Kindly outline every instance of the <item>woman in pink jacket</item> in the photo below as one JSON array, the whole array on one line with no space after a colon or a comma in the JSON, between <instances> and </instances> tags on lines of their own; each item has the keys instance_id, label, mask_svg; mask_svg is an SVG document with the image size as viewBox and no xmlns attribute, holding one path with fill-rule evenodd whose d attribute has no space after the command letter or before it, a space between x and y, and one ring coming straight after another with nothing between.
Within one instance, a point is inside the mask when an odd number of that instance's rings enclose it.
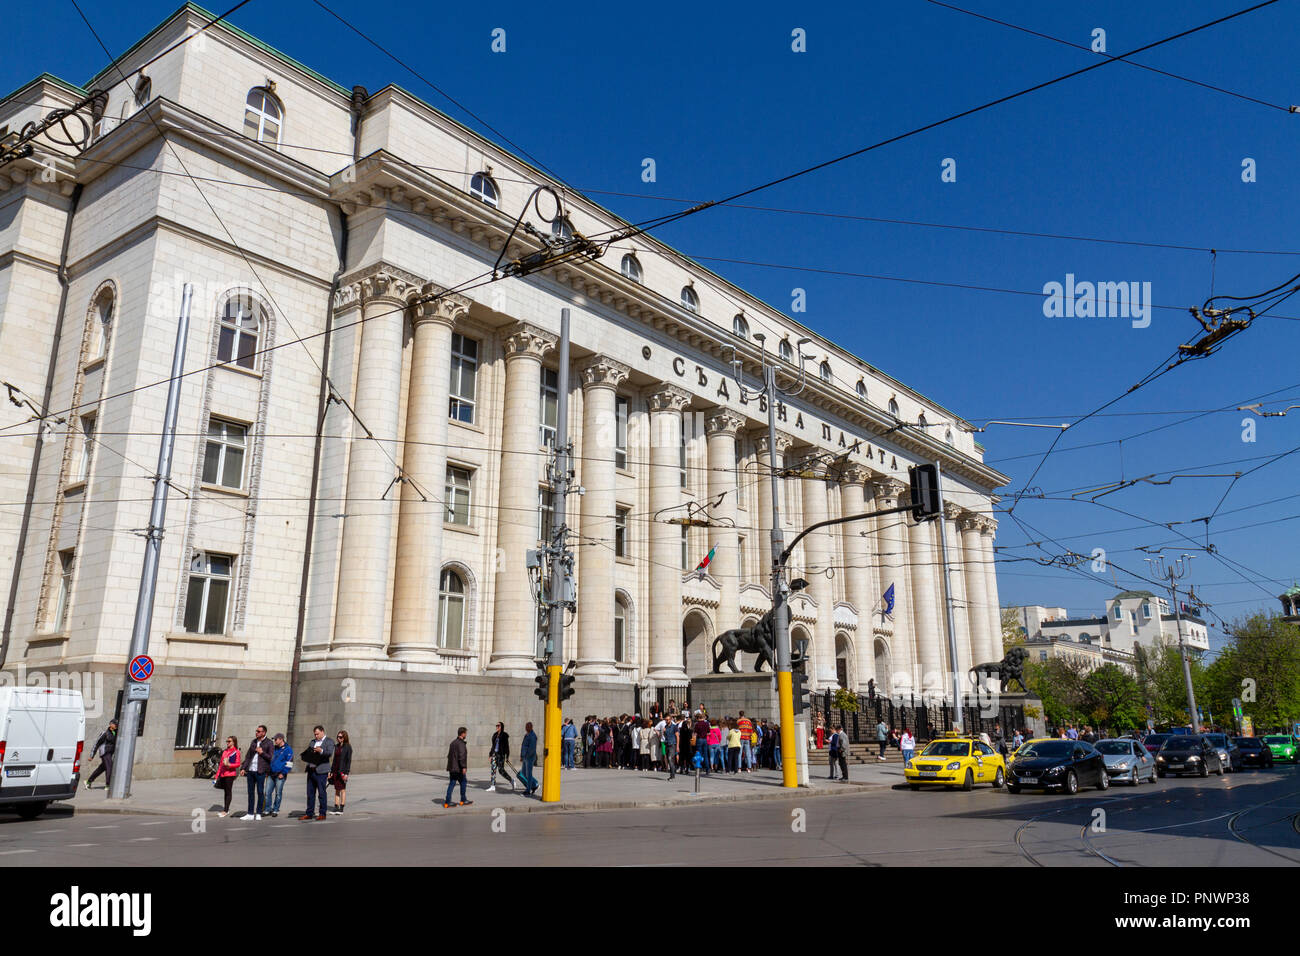
<instances>
[{"instance_id":1,"label":"woman in pink jacket","mask_svg":"<svg viewBox=\"0 0 1300 956\"><path fill-rule=\"evenodd\" d=\"M239 773L242 760L237 737L230 736L226 738L226 749L222 752L216 775L215 785L223 790L224 800L224 808L218 815L223 818L228 815L232 797L232 790Z\"/></svg>"}]
</instances>

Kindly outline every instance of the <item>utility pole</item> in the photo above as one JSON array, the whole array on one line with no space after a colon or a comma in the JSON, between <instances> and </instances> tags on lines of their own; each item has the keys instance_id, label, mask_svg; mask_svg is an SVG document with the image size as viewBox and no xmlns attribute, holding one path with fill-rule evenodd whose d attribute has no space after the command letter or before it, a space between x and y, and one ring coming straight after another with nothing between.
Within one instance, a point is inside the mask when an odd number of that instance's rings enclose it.
<instances>
[{"instance_id":1,"label":"utility pole","mask_svg":"<svg viewBox=\"0 0 1300 956\"><path fill-rule=\"evenodd\" d=\"M131 662L147 653L160 553L166 518L167 498L193 290L192 284L185 283L183 292L162 434L150 516L123 694L123 709L117 739L117 754L114 763L109 795L113 799L125 799L130 793L137 732L144 703L148 698L150 683L139 681L131 671Z\"/></svg>"},{"instance_id":2,"label":"utility pole","mask_svg":"<svg viewBox=\"0 0 1300 956\"><path fill-rule=\"evenodd\" d=\"M953 731L961 734L964 724L962 701L964 692L963 677L958 667L957 643L949 560L946 538L946 519L944 513L944 498L942 490L942 476L940 463L935 461L936 483L938 487L939 506L937 521L943 576L946 611L946 633L949 656L952 666L953 688Z\"/></svg>"},{"instance_id":3,"label":"utility pole","mask_svg":"<svg viewBox=\"0 0 1300 956\"><path fill-rule=\"evenodd\" d=\"M1183 553L1172 566L1167 566L1163 557L1147 558L1147 562L1157 577L1169 579L1169 588L1175 614L1180 658L1182 663L1192 733L1198 732L1200 724L1188 658L1181 626L1181 613L1177 598L1176 580L1185 576L1191 569L1183 563L1191 561L1194 556Z\"/></svg>"},{"instance_id":4,"label":"utility pole","mask_svg":"<svg viewBox=\"0 0 1300 956\"><path fill-rule=\"evenodd\" d=\"M542 795L542 802L559 802L561 794L561 756L562 700L570 694L573 678L562 674L564 666L564 618L566 610L574 607L573 556L568 550L567 501L571 480L571 447L568 430L570 310L564 307L561 311L555 453L550 468L550 480L554 497L552 538L546 550L550 565L549 590L546 600L549 616L549 625L545 659L546 677Z\"/></svg>"}]
</instances>

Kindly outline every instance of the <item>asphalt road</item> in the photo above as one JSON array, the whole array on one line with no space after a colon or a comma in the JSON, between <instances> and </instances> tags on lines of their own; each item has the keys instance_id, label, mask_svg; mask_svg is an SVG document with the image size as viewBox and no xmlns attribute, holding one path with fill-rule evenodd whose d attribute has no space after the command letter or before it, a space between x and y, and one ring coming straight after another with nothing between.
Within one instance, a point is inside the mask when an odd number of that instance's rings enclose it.
<instances>
[{"instance_id":1,"label":"asphalt road","mask_svg":"<svg viewBox=\"0 0 1300 956\"><path fill-rule=\"evenodd\" d=\"M55 809L31 822L0 814L0 867L320 865L326 847L354 866L608 865L678 866L682 865L1059 866L1280 866L1300 864L1300 770L1281 766L1273 771L1247 771L1222 777L1167 779L1156 784L1083 792L1073 798L1028 792L1016 795L981 787L972 792L897 789L836 797L650 809L492 815L455 810L427 819L358 814L309 823L283 818L254 822L208 816L201 832L193 832L188 818L81 813Z\"/></svg>"}]
</instances>

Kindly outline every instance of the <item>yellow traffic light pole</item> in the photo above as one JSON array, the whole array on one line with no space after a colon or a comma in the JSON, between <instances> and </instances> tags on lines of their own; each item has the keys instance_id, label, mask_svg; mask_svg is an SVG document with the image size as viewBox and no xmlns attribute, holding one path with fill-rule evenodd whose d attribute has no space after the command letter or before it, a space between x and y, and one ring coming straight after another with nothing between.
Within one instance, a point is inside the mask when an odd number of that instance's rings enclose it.
<instances>
[{"instance_id":1,"label":"yellow traffic light pole","mask_svg":"<svg viewBox=\"0 0 1300 956\"><path fill-rule=\"evenodd\" d=\"M560 686L561 665L550 662L547 667L547 700L545 706L544 742L541 798L543 802L559 802L561 794L561 758L562 706L560 700Z\"/></svg>"}]
</instances>

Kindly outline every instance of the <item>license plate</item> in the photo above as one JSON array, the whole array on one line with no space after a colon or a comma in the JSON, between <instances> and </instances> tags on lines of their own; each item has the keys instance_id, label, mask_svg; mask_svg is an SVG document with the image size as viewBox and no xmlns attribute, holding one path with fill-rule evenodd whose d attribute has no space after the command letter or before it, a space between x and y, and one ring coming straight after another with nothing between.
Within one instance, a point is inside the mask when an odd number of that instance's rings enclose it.
<instances>
[{"instance_id":1,"label":"license plate","mask_svg":"<svg viewBox=\"0 0 1300 956\"><path fill-rule=\"evenodd\" d=\"M922 778L937 778L937 771L919 771L918 776Z\"/></svg>"},{"instance_id":2,"label":"license plate","mask_svg":"<svg viewBox=\"0 0 1300 956\"><path fill-rule=\"evenodd\" d=\"M1039 778L1035 777L1021 777L1018 781L1022 784L1035 784L1039 783Z\"/></svg>"},{"instance_id":3,"label":"license plate","mask_svg":"<svg viewBox=\"0 0 1300 956\"><path fill-rule=\"evenodd\" d=\"M1168 765L1168 769L1173 770L1179 770L1183 769L1183 764L1172 764L1172 763Z\"/></svg>"},{"instance_id":4,"label":"license plate","mask_svg":"<svg viewBox=\"0 0 1300 956\"><path fill-rule=\"evenodd\" d=\"M30 777L32 772L30 768L10 768L6 770L6 777Z\"/></svg>"}]
</instances>

